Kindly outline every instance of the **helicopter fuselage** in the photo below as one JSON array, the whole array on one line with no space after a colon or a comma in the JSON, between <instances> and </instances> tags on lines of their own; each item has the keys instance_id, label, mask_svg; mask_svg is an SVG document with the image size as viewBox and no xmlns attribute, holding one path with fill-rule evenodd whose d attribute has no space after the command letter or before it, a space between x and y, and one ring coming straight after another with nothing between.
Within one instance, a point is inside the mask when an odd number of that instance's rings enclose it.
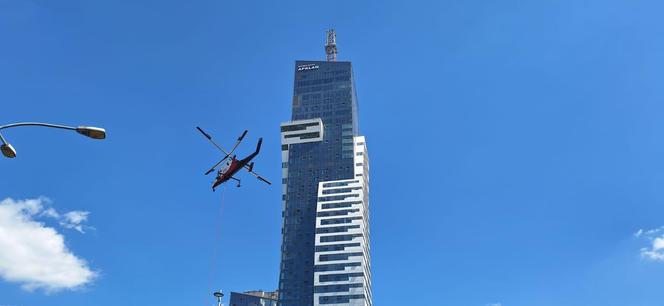
<instances>
[{"instance_id":1,"label":"helicopter fuselage","mask_svg":"<svg viewBox=\"0 0 664 306\"><path fill-rule=\"evenodd\" d=\"M239 185L239 180L233 177L236 173L245 167L255 156L255 154L252 154L247 157L241 160L237 160L234 155L231 160L228 162L226 167L224 167L217 172L217 176L215 181L212 187L213 191L214 191L216 187L226 182L231 179L237 180Z\"/></svg>"}]
</instances>

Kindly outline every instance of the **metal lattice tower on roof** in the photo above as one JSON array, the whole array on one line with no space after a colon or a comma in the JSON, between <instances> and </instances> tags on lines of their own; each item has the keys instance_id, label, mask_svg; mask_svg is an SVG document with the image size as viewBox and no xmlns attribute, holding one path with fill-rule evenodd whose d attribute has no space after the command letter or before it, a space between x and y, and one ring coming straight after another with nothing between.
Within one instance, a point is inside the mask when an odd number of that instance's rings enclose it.
<instances>
[{"instance_id":1,"label":"metal lattice tower on roof","mask_svg":"<svg viewBox=\"0 0 664 306\"><path fill-rule=\"evenodd\" d=\"M326 60L329 61L336 61L337 55L336 38L336 34L334 29L331 29L327 31L327 36L325 48L326 54Z\"/></svg>"}]
</instances>

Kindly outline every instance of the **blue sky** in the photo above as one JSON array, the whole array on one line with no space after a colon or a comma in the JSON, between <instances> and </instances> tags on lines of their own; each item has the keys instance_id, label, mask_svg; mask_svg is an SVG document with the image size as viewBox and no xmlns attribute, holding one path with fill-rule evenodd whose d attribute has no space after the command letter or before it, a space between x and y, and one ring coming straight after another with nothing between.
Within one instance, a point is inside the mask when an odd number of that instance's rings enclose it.
<instances>
[{"instance_id":1,"label":"blue sky","mask_svg":"<svg viewBox=\"0 0 664 306\"><path fill-rule=\"evenodd\" d=\"M201 175L220 155L193 128L200 124L226 146L245 128L250 130L240 154L250 151L257 137L265 137L264 150L256 161L256 170L276 183L280 181L279 122L288 121L295 59L323 59L324 30L337 28L340 59L353 61L359 101L361 133L367 137L372 169L371 221L374 299L375 305L543 306L572 305L662 306L664 274L660 227L664 225L663 99L664 59L664 4L658 1L334 1L24 1L0 0L0 124L22 121L99 125L108 129L108 139L101 142L60 131L30 128L3 131L20 154L15 160L0 159L0 196L2 213L21 206L20 218L11 219L52 238L63 237L64 252L84 261L69 263L94 275L83 287L72 290L26 289L27 280L13 280L0 269L0 305L211 305L211 290L276 289L278 278L281 214L279 185L268 188L245 174L243 188L209 192L210 178ZM71 212L89 212L80 233L66 216ZM0 249L0 267L18 250Z\"/></svg>"}]
</instances>

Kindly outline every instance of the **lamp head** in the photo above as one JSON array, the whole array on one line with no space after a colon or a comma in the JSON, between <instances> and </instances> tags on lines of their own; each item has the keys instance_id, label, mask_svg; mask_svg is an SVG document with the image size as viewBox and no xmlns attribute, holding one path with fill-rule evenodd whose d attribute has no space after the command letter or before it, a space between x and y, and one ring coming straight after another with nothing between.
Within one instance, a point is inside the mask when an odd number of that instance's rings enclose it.
<instances>
[{"instance_id":1,"label":"lamp head","mask_svg":"<svg viewBox=\"0 0 664 306\"><path fill-rule=\"evenodd\" d=\"M0 145L0 150L5 157L11 158L15 158L16 156L16 151L11 144L7 143Z\"/></svg>"},{"instance_id":2,"label":"lamp head","mask_svg":"<svg viewBox=\"0 0 664 306\"><path fill-rule=\"evenodd\" d=\"M95 139L105 139L106 137L106 133L105 129L96 127L80 126L76 128L76 132L85 136Z\"/></svg>"}]
</instances>

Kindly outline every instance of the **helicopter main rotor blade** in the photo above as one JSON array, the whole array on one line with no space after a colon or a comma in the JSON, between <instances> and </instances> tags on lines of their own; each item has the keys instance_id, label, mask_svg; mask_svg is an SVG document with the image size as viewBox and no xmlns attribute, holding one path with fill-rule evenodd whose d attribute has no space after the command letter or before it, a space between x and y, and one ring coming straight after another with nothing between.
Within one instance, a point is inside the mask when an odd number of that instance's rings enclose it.
<instances>
[{"instance_id":1,"label":"helicopter main rotor blade","mask_svg":"<svg viewBox=\"0 0 664 306\"><path fill-rule=\"evenodd\" d=\"M241 142L245 136L248 132L248 130L244 130L244 131L240 137L239 137L229 153L227 153L228 156L232 155L235 150Z\"/></svg>"},{"instance_id":2,"label":"helicopter main rotor blade","mask_svg":"<svg viewBox=\"0 0 664 306\"><path fill-rule=\"evenodd\" d=\"M230 155L231 154L227 152L220 146L214 141L213 141L211 136L204 131L199 127L196 127L196 129L202 133L212 144L225 154L226 154L226 157Z\"/></svg>"},{"instance_id":3,"label":"helicopter main rotor blade","mask_svg":"<svg viewBox=\"0 0 664 306\"><path fill-rule=\"evenodd\" d=\"M257 175L257 178L262 181L268 184L268 185L272 185L270 184L272 183L262 177Z\"/></svg>"},{"instance_id":4,"label":"helicopter main rotor blade","mask_svg":"<svg viewBox=\"0 0 664 306\"><path fill-rule=\"evenodd\" d=\"M271 182L270 182L261 176L257 173L250 170L248 170L248 172L255 176L258 179L270 185L271 185Z\"/></svg>"},{"instance_id":5,"label":"helicopter main rotor blade","mask_svg":"<svg viewBox=\"0 0 664 306\"><path fill-rule=\"evenodd\" d=\"M216 168L218 166L223 162L230 156L228 155L226 155L225 157L218 162L204 174L207 175L213 172Z\"/></svg>"}]
</instances>

